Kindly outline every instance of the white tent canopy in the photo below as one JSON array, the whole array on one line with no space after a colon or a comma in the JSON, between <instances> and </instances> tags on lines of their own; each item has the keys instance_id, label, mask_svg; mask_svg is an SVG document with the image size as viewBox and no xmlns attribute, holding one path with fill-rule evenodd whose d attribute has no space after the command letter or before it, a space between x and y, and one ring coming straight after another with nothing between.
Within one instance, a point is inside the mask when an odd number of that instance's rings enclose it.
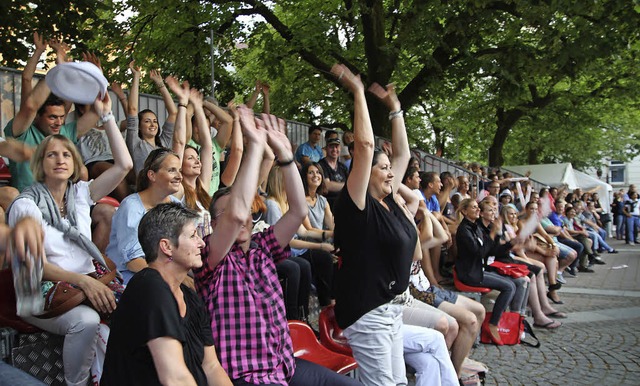
<instances>
[{"instance_id":1,"label":"white tent canopy","mask_svg":"<svg viewBox=\"0 0 640 386\"><path fill-rule=\"evenodd\" d=\"M500 169L509 170L523 175L529 171L531 172L530 177L547 185L557 187L566 184L569 189L581 188L584 192L594 190L600 195L600 202L603 208L606 212L610 212L610 207L612 187L606 183L577 170L573 169L571 163L562 163L558 164L523 165L517 166L504 166Z\"/></svg>"}]
</instances>

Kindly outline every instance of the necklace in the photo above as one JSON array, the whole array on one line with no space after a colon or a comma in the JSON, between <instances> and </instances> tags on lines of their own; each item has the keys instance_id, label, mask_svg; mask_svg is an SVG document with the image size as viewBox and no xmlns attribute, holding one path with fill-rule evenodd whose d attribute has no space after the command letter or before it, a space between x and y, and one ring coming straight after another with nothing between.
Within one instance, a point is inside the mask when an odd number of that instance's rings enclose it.
<instances>
[{"instance_id":1,"label":"necklace","mask_svg":"<svg viewBox=\"0 0 640 386\"><path fill-rule=\"evenodd\" d=\"M65 218L67 214L67 196L65 191L65 196L64 194L62 205L59 205L59 210L61 217Z\"/></svg>"}]
</instances>

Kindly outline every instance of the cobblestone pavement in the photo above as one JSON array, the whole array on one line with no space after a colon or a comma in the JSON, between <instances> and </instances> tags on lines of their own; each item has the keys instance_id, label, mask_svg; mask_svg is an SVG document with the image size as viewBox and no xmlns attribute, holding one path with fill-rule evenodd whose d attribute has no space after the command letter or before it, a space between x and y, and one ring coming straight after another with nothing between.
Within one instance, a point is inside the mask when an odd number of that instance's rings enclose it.
<instances>
[{"instance_id":1,"label":"cobblestone pavement","mask_svg":"<svg viewBox=\"0 0 640 386\"><path fill-rule=\"evenodd\" d=\"M569 318L562 320L563 326L556 330L533 329L541 342L541 347L536 349L528 346L498 346L481 344L473 350L470 357L488 365L489 369L486 379L486 385L640 385L640 304L640 246L629 246L614 240L610 244L621 252L615 255L604 253L603 257L608 265L596 266L594 274L580 274L576 279L568 278L560 294L566 304L555 306L559 310L569 313ZM626 268L612 269L626 264Z\"/></svg>"}]
</instances>

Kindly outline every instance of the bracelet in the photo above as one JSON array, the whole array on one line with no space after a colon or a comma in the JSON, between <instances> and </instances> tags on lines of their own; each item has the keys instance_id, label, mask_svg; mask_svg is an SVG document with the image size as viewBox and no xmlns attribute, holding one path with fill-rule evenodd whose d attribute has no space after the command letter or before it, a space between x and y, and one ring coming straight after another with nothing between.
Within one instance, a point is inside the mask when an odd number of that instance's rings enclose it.
<instances>
[{"instance_id":1,"label":"bracelet","mask_svg":"<svg viewBox=\"0 0 640 386\"><path fill-rule=\"evenodd\" d=\"M102 123L103 124L107 122L112 119L115 120L115 118L112 112L113 111L109 111L109 112L105 114L100 117L100 120Z\"/></svg>"},{"instance_id":2,"label":"bracelet","mask_svg":"<svg viewBox=\"0 0 640 386\"><path fill-rule=\"evenodd\" d=\"M291 159L284 161L277 160L276 163L277 166L281 167L286 166L293 163L294 162L294 158L291 158Z\"/></svg>"},{"instance_id":3,"label":"bracelet","mask_svg":"<svg viewBox=\"0 0 640 386\"><path fill-rule=\"evenodd\" d=\"M390 112L389 115L389 119L390 121L398 117L402 117L403 111L404 110L397 110L399 111Z\"/></svg>"},{"instance_id":4,"label":"bracelet","mask_svg":"<svg viewBox=\"0 0 640 386\"><path fill-rule=\"evenodd\" d=\"M164 84L158 85L156 83L156 87L159 89L161 89L167 86L163 83Z\"/></svg>"},{"instance_id":5,"label":"bracelet","mask_svg":"<svg viewBox=\"0 0 640 386\"><path fill-rule=\"evenodd\" d=\"M178 107L182 107L187 108L187 104L179 103L178 102Z\"/></svg>"}]
</instances>

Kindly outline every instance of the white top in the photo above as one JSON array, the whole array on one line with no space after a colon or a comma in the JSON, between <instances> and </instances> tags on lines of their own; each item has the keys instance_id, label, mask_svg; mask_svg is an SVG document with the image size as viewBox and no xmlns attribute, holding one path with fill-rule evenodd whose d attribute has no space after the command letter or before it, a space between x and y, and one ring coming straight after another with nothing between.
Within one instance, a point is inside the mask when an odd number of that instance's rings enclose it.
<instances>
[{"instance_id":1,"label":"white top","mask_svg":"<svg viewBox=\"0 0 640 386\"><path fill-rule=\"evenodd\" d=\"M64 237L62 232L45 222L40 211L34 201L27 198L21 198L14 202L9 213L8 220L9 225L13 227L22 217L29 216L41 221L45 235L44 244L47 261L68 271L83 274L91 273L95 271L91 255L74 242L72 242ZM77 227L83 235L91 239L91 228L90 207L93 203L90 196L89 186L91 182L79 181L71 187L75 190L75 205L77 221ZM69 221L64 217L61 221Z\"/></svg>"}]
</instances>

